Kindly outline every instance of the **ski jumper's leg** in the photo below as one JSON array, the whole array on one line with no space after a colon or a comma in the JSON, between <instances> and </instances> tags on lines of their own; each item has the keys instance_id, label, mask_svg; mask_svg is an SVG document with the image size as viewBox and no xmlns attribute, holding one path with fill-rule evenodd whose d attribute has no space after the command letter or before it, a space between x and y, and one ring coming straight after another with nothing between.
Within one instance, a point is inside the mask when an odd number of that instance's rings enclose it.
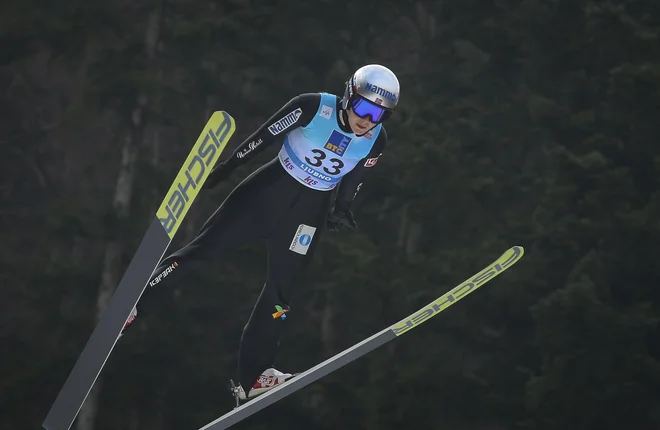
<instances>
[{"instance_id":1,"label":"ski jumper's leg","mask_svg":"<svg viewBox=\"0 0 660 430\"><path fill-rule=\"evenodd\" d=\"M239 349L238 372L239 381L246 391L250 389L260 374L266 369L273 366L283 325L287 323L281 316L277 316L277 306L288 309L293 291L301 276L311 260L320 238L321 232L325 227L325 216L329 206L330 192L313 190L295 181L286 191L295 191L295 195L283 199L283 204L287 204L286 213L268 235L268 258L267 279L243 332Z\"/></svg>"},{"instance_id":2,"label":"ski jumper's leg","mask_svg":"<svg viewBox=\"0 0 660 430\"><path fill-rule=\"evenodd\" d=\"M183 280L185 274L210 261L215 261L226 252L265 236L269 225L264 223L263 215L271 210L273 178L280 175L281 168L271 162L263 166L239 184L205 223L198 234L191 242L163 259L153 274L138 304L138 315L149 313L150 307L157 306L156 302L152 304L151 296L168 285L179 285Z\"/></svg>"}]
</instances>

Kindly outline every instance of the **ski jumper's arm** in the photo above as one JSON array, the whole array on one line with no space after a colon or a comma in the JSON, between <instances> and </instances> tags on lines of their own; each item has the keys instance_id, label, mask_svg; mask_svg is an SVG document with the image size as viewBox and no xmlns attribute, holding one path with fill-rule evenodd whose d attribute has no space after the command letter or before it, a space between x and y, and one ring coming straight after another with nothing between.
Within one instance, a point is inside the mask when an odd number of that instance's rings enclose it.
<instances>
[{"instance_id":1,"label":"ski jumper's arm","mask_svg":"<svg viewBox=\"0 0 660 430\"><path fill-rule=\"evenodd\" d=\"M355 168L343 177L338 188L335 201L335 208L341 211L345 212L349 210L365 178L369 176L368 172L376 165L378 158L384 151L387 141L387 134L383 126L369 154L359 162Z\"/></svg>"},{"instance_id":2,"label":"ski jumper's arm","mask_svg":"<svg viewBox=\"0 0 660 430\"><path fill-rule=\"evenodd\" d=\"M309 124L314 117L318 109L321 97L320 93L305 93L295 97L283 106L255 131L240 144L235 149L229 158L223 162L228 168L232 169L237 166L245 163L252 159L273 143L277 142L281 143L283 138L289 130L299 127L303 127Z\"/></svg>"}]
</instances>

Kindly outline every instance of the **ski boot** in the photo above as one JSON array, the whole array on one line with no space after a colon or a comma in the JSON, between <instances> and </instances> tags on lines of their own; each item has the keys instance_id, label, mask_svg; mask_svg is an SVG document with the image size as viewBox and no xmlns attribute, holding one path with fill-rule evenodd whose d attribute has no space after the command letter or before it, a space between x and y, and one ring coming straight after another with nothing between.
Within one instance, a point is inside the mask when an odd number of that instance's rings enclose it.
<instances>
[{"instance_id":1,"label":"ski boot","mask_svg":"<svg viewBox=\"0 0 660 430\"><path fill-rule=\"evenodd\" d=\"M230 389L236 401L236 407L240 406L240 400L250 400L280 385L299 374L284 373L272 368L267 369L259 376L254 384L247 394L241 385L235 385L233 380L229 380L231 385Z\"/></svg>"},{"instance_id":2,"label":"ski boot","mask_svg":"<svg viewBox=\"0 0 660 430\"><path fill-rule=\"evenodd\" d=\"M132 325L135 321L137 317L137 310L135 306L129 315L129 316L119 336L119 338L121 338L128 327Z\"/></svg>"}]
</instances>

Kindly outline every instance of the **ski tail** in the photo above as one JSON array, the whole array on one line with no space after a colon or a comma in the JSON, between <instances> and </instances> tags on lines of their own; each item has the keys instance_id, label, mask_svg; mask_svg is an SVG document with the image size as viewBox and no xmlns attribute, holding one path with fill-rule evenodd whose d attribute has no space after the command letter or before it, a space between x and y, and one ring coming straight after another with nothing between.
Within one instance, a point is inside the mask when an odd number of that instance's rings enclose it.
<instances>
[{"instance_id":1,"label":"ski tail","mask_svg":"<svg viewBox=\"0 0 660 430\"><path fill-rule=\"evenodd\" d=\"M166 195L110 301L101 315L98 323L51 408L42 425L45 430L69 430L106 362L130 314L144 291L145 287L213 167L235 130L235 120L224 111L214 112L196 142Z\"/></svg>"},{"instance_id":2,"label":"ski tail","mask_svg":"<svg viewBox=\"0 0 660 430\"><path fill-rule=\"evenodd\" d=\"M223 430L249 417L255 413L327 375L409 331L438 314L494 278L515 264L524 254L524 249L519 246L514 246L502 254L496 261L423 308L400 321L326 360L283 384L234 409L202 427L198 430Z\"/></svg>"}]
</instances>

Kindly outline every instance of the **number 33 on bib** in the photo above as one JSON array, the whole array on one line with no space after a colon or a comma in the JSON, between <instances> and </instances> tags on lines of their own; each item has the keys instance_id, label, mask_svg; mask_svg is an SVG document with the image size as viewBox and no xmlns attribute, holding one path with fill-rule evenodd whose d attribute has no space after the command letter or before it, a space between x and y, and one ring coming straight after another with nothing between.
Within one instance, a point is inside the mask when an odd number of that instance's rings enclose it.
<instances>
[{"instance_id":1,"label":"number 33 on bib","mask_svg":"<svg viewBox=\"0 0 660 430\"><path fill-rule=\"evenodd\" d=\"M281 164L298 181L311 188L319 190L331 190L336 186L342 177L353 169L371 150L381 128L380 123L365 136L358 136L340 131L332 122L317 114L307 126L295 129L286 136L278 156ZM322 101L321 106L331 103L329 99ZM323 94L322 98L331 96Z\"/></svg>"}]
</instances>

